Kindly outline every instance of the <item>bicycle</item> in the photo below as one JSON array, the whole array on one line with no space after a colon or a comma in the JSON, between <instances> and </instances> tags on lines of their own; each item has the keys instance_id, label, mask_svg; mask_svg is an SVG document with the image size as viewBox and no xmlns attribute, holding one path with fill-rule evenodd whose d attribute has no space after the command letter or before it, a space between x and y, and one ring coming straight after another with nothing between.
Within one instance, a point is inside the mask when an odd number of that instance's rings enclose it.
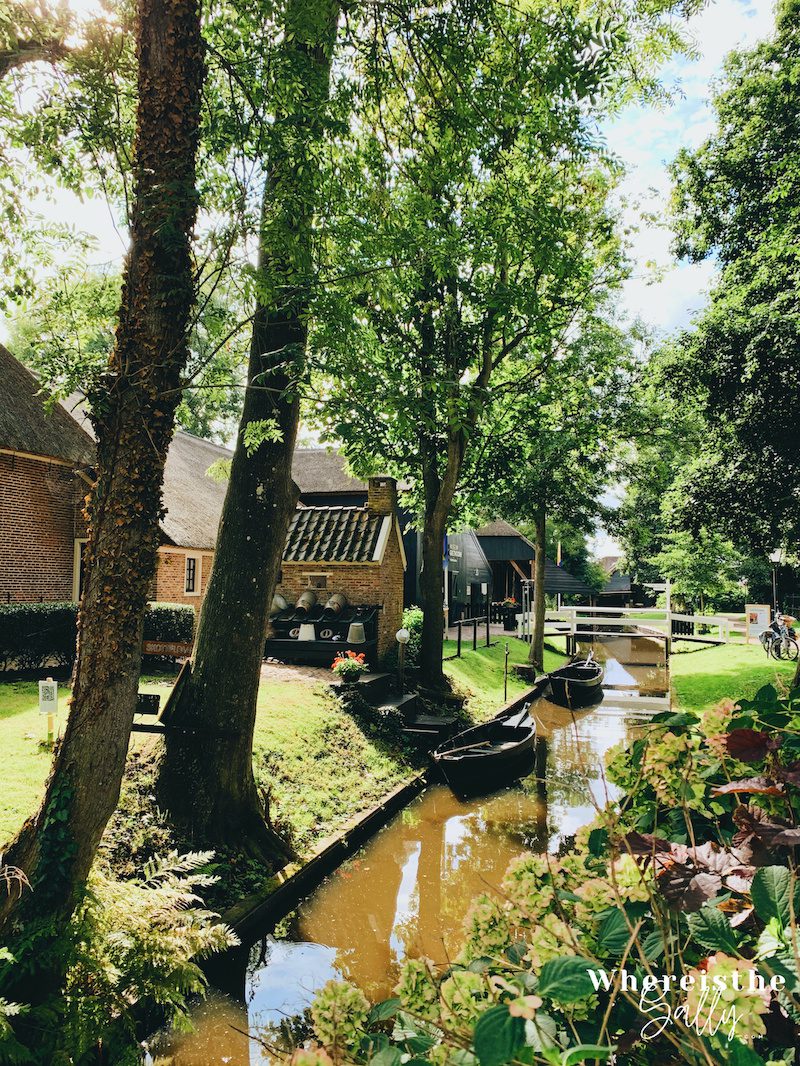
<instances>
[{"instance_id":1,"label":"bicycle","mask_svg":"<svg viewBox=\"0 0 800 1066\"><path fill-rule=\"evenodd\" d=\"M790 627L787 620L780 612L776 612L774 620L766 630L758 637L766 654L778 660L796 661L800 652L800 648L797 643L795 630Z\"/></svg>"}]
</instances>

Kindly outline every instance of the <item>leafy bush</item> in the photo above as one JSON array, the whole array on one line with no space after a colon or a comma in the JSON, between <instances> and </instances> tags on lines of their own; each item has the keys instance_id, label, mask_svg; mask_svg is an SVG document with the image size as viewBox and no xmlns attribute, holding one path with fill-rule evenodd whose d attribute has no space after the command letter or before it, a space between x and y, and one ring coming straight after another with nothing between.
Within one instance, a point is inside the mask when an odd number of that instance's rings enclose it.
<instances>
[{"instance_id":1,"label":"leafy bush","mask_svg":"<svg viewBox=\"0 0 800 1066\"><path fill-rule=\"evenodd\" d=\"M683 713L658 715L644 737L609 753L608 776L627 792L618 803L608 804L560 856L523 854L511 862L499 893L478 896L467 915L462 950L448 967L437 967L423 958L405 962L394 998L369 1009L345 982L329 982L311 1010L320 1044L297 1052L293 1062L310 1066L334 1061L400 1063L407 1056L439 1066L470 1064L615 1062L622 1064L775 1066L794 1062L800 1034L800 885L793 858L800 836L800 688L783 700L768 686L753 701L727 702L699 716ZM635 988L622 982L622 971L635 978Z\"/></svg>"},{"instance_id":2,"label":"leafy bush","mask_svg":"<svg viewBox=\"0 0 800 1066\"><path fill-rule=\"evenodd\" d=\"M37 671L49 666L64 669L70 667L75 658L77 605L73 603L13 603L0 605L0 670ZM195 623L193 607L180 604L150 603L145 616L144 640L171 642L191 642Z\"/></svg>"},{"instance_id":3,"label":"leafy bush","mask_svg":"<svg viewBox=\"0 0 800 1066\"><path fill-rule=\"evenodd\" d=\"M27 1011L0 999L0 1061L41 1062L86 1062L141 1063L141 1049L136 1040L134 1010L140 1015L157 1008L170 1024L185 1020L189 998L203 992L207 984L197 960L238 943L233 933L205 908L197 890L206 888L215 880L204 872L214 855L210 852L168 856L147 864L141 878L121 882L94 871L85 898L74 917L65 939L57 944L68 960L66 984L63 997ZM47 931L26 928L13 953L0 949L0 987L18 967L24 971L26 956L41 952L43 943L48 943ZM15 1033L14 1022L17 1013L26 1020L26 1029ZM28 1032L35 1032L35 1049L24 1044ZM21 1051L34 1052L21 1058Z\"/></svg>"}]
</instances>

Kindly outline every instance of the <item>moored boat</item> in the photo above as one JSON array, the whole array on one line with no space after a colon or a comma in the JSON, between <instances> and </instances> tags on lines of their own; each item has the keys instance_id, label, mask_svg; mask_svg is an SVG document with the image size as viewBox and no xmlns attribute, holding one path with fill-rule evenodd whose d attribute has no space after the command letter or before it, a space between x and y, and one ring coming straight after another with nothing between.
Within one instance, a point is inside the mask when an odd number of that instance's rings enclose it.
<instances>
[{"instance_id":1,"label":"moored boat","mask_svg":"<svg viewBox=\"0 0 800 1066\"><path fill-rule=\"evenodd\" d=\"M470 728L453 737L438 747L431 755L432 761L454 793L460 797L491 792L529 774L533 770L536 729L529 713L530 699L518 706L506 709L490 721Z\"/></svg>"},{"instance_id":2,"label":"moored boat","mask_svg":"<svg viewBox=\"0 0 800 1066\"><path fill-rule=\"evenodd\" d=\"M602 699L603 692L602 687L604 672L602 665L594 659L591 652L586 659L574 661L548 674L551 701L571 709L586 707Z\"/></svg>"}]
</instances>

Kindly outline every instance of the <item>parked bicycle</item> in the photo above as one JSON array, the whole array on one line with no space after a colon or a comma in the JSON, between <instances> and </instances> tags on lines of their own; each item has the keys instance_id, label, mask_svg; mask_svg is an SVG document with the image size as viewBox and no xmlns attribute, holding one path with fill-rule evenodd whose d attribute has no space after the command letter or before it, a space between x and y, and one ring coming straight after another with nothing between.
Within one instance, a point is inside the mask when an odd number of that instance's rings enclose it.
<instances>
[{"instance_id":1,"label":"parked bicycle","mask_svg":"<svg viewBox=\"0 0 800 1066\"><path fill-rule=\"evenodd\" d=\"M770 625L759 637L761 643L767 655L779 660L785 660L796 661L800 652L796 638L796 633L790 624L795 619L785 617L777 610L774 619Z\"/></svg>"}]
</instances>

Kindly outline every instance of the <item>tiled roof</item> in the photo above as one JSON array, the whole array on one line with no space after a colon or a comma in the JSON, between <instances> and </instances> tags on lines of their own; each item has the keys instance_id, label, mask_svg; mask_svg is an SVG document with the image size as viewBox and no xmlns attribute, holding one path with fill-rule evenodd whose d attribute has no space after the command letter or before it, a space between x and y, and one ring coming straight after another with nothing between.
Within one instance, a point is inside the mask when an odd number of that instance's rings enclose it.
<instances>
[{"instance_id":1,"label":"tiled roof","mask_svg":"<svg viewBox=\"0 0 800 1066\"><path fill-rule=\"evenodd\" d=\"M295 512L288 533L283 558L284 562L365 562L374 561L385 523L391 523L391 517L372 514L365 508L327 507L299 507Z\"/></svg>"}]
</instances>

